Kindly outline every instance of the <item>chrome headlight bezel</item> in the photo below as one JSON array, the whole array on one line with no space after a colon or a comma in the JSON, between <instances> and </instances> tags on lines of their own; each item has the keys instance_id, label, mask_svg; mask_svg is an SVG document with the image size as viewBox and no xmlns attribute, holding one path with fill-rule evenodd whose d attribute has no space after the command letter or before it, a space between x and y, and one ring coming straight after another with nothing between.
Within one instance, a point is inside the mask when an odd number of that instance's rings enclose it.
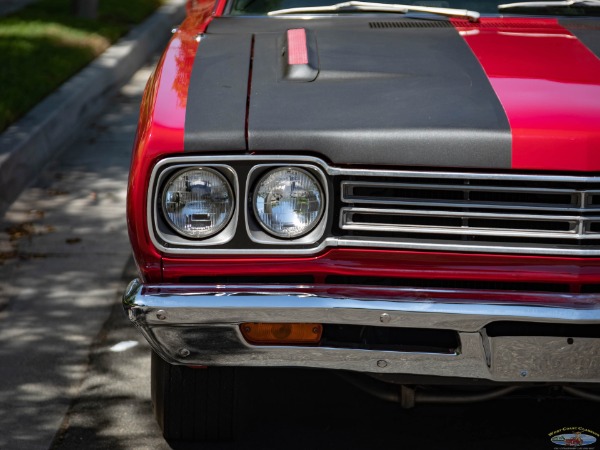
<instances>
[{"instance_id":1,"label":"chrome headlight bezel","mask_svg":"<svg viewBox=\"0 0 600 450\"><path fill-rule=\"evenodd\" d=\"M216 162L196 160L188 157L172 159L180 164L165 164L166 160L155 167L152 183L152 195L149 199L149 218L152 224L153 241L164 251L170 253L170 249L189 247L190 249L222 245L232 240L235 234L238 224L240 205L240 188L237 172L229 165ZM226 179L233 194L233 212L226 225L217 233L205 238L192 238L176 231L165 216L163 209L163 203L164 189L168 181L177 174L187 170L200 167L213 170Z\"/></svg>"},{"instance_id":2,"label":"chrome headlight bezel","mask_svg":"<svg viewBox=\"0 0 600 450\"><path fill-rule=\"evenodd\" d=\"M289 157L285 162L271 161L260 162L251 168L246 179L246 187L247 199L245 206L246 232L251 241L255 244L279 247L299 248L313 246L322 240L326 230L330 226L329 219L331 206L330 201L330 181L324 170L307 157L299 158L295 161ZM323 213L313 229L298 238L281 238L268 233L259 222L255 214L253 205L254 201L254 193L258 182L264 175L272 170L279 169L287 167L299 168L311 174L318 182L323 194Z\"/></svg>"}]
</instances>

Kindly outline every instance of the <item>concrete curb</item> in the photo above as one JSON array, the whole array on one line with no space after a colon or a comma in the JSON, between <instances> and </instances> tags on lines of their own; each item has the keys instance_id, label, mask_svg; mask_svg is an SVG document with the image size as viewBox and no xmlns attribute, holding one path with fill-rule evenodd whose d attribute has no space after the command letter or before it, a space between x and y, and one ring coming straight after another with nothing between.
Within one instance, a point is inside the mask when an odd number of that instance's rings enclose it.
<instances>
[{"instance_id":1,"label":"concrete curb","mask_svg":"<svg viewBox=\"0 0 600 450\"><path fill-rule=\"evenodd\" d=\"M155 13L108 49L88 66L68 81L34 108L25 116L0 135L0 219L23 190L34 181L45 165L55 157L110 103L111 97L148 59L152 53L156 51L168 41L172 27L182 21L185 16L185 0L168 0L166 4L158 9Z\"/></svg>"}]
</instances>

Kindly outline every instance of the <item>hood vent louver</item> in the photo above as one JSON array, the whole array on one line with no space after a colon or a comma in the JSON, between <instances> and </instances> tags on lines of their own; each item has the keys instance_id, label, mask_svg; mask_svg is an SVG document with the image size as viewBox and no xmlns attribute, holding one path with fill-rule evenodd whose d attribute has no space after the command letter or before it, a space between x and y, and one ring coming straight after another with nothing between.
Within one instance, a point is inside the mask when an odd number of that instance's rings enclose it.
<instances>
[{"instance_id":1,"label":"hood vent louver","mask_svg":"<svg viewBox=\"0 0 600 450\"><path fill-rule=\"evenodd\" d=\"M453 19L451 23L458 28L485 29L485 28L500 29L542 29L546 30L553 27L557 28L558 24L546 19L540 19L538 20L534 19L506 18L499 20L489 20L478 22L470 22L466 20L457 19Z\"/></svg>"}]
</instances>

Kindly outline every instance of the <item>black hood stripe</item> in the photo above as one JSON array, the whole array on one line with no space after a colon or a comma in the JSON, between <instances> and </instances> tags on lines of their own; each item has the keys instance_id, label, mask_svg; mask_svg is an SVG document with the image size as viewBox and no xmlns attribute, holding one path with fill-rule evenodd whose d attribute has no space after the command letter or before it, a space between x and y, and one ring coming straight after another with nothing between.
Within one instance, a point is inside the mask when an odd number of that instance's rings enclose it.
<instances>
[{"instance_id":1,"label":"black hood stripe","mask_svg":"<svg viewBox=\"0 0 600 450\"><path fill-rule=\"evenodd\" d=\"M505 169L511 168L511 130L504 110L480 64L467 44L453 27L388 27L380 29L370 27L368 19L355 16L351 18L324 18L305 20L261 18L218 18L213 21L199 47L190 85L185 132L185 151L244 150L245 119L251 39L255 36L251 91L248 118L248 150L268 153L299 152L318 154L335 164L471 167ZM301 82L283 79L282 48L287 29L304 28L315 36L318 51L319 75L313 82Z\"/></svg>"},{"instance_id":2,"label":"black hood stripe","mask_svg":"<svg viewBox=\"0 0 600 450\"><path fill-rule=\"evenodd\" d=\"M201 40L193 66L188 94L185 125L184 151L246 151L246 139L245 135L248 81L251 52L252 35L248 32L228 35L214 35L206 34Z\"/></svg>"}]
</instances>

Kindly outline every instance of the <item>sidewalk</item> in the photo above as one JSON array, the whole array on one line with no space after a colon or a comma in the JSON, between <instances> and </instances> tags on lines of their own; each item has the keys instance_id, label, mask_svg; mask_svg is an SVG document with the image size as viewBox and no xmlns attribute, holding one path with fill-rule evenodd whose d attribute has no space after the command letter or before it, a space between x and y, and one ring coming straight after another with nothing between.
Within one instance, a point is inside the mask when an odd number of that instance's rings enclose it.
<instances>
[{"instance_id":1,"label":"sidewalk","mask_svg":"<svg viewBox=\"0 0 600 450\"><path fill-rule=\"evenodd\" d=\"M24 189L32 183L43 168L67 146L75 140L80 132L102 111L109 106L110 98L148 59L152 53L158 50L167 42L172 28L185 18L185 0L166 0L168 1L144 22L122 38L88 66L40 103L25 116L0 135L0 219L12 203Z\"/></svg>"},{"instance_id":2,"label":"sidewalk","mask_svg":"<svg viewBox=\"0 0 600 450\"><path fill-rule=\"evenodd\" d=\"M135 276L135 266L123 279L123 271L131 257L125 215L127 178L142 92L158 56L159 50L110 100L111 105L85 128L74 142L38 174L34 183L22 192L0 221L0 359L0 449L45 450L51 448L57 431L79 429L66 415L73 401L81 395L81 387L89 375L90 354L103 339L102 329L130 279ZM77 449L154 448L143 444L143 437L134 429L122 429L120 413L113 408L96 424L98 435L95 443L80 441ZM122 379L148 378L149 369L139 374L129 372L130 365L126 363L114 370L115 375L111 380L112 394L98 407L107 410L115 399L127 398L126 403L151 418L147 385L134 387L133 393L124 391ZM102 348L106 352L120 351L124 362L149 356L143 337L136 332L135 339L125 343L125 350ZM136 441L125 447L110 445L116 433L110 424L126 436L136 433ZM124 321L127 317L119 308Z\"/></svg>"},{"instance_id":3,"label":"sidewalk","mask_svg":"<svg viewBox=\"0 0 600 450\"><path fill-rule=\"evenodd\" d=\"M126 283L122 278L123 269L131 255L125 219L125 202L128 171L142 91L158 55L170 36L170 30L184 18L185 0L169 0L166 4L0 136L0 356L4 362L0 367L0 449L47 450L64 421L71 402L78 395L88 370L90 350ZM93 448L82 442L80 448Z\"/></svg>"}]
</instances>

